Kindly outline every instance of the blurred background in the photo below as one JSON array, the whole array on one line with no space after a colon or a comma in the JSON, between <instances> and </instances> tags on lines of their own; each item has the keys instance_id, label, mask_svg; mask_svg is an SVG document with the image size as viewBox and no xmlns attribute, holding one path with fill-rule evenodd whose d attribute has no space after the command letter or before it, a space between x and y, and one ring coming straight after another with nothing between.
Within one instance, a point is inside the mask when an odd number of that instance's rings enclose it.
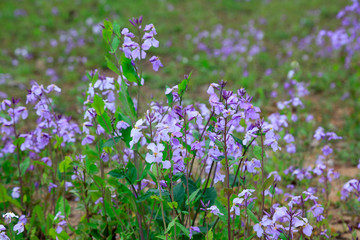
<instances>
[{"instance_id":1,"label":"blurred background","mask_svg":"<svg viewBox=\"0 0 360 240\"><path fill-rule=\"evenodd\" d=\"M210 83L223 79L231 86L235 88L245 87L248 93L254 96L255 103L262 108L265 116L277 111L276 103L284 98L289 69L296 69L296 79L305 83L310 93L303 101L306 107L303 111L315 118L310 127L302 128L304 139L308 145L316 127L321 126L334 131L345 138L336 147L336 161L341 167L352 168L356 166L360 157L360 106L359 29L359 15L351 13L347 24L338 13L348 5L352 5L353 1L305 0L210 0L138 0L134 1L112 0L0 0L0 20L1 24L0 43L0 101L5 98L19 97L25 100L26 91L33 80L45 84L54 83L63 89L62 94L58 98L57 111L78 118L88 84L85 72L96 69L109 76L114 76L106 67L105 56L109 50L102 39L100 24L106 19L117 22L120 26L131 28L128 18L143 16L143 24L155 24L160 47L150 53L160 57L164 67L155 73L150 63L146 64L144 97L150 101L152 97L163 98L166 86L177 85L183 78L184 74L193 73L189 88L189 95L193 100L205 102L207 97L206 90ZM340 34L333 36L328 34L324 37L324 31L336 32L340 29L350 30L349 35L356 35L352 40Z\"/></svg>"}]
</instances>

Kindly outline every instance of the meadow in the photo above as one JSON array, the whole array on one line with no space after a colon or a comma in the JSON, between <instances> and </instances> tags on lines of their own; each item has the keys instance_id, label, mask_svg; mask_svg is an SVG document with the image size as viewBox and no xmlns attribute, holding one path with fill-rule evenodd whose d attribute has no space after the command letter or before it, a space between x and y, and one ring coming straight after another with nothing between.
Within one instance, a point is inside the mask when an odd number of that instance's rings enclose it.
<instances>
[{"instance_id":1,"label":"meadow","mask_svg":"<svg viewBox=\"0 0 360 240\"><path fill-rule=\"evenodd\" d=\"M0 4L0 18L2 29L0 36L0 180L0 239L273 239L359 239L360 229L360 4L357 0L348 1L302 0L241 0L187 1L171 0L133 1L91 0L85 1L3 0Z\"/></svg>"}]
</instances>

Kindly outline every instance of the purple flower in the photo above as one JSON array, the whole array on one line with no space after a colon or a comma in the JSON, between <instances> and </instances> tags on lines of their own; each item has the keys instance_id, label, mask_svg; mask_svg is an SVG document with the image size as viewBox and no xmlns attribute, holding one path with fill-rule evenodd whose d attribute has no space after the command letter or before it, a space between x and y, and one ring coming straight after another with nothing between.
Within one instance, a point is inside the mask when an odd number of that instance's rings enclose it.
<instances>
[{"instance_id":1,"label":"purple flower","mask_svg":"<svg viewBox=\"0 0 360 240\"><path fill-rule=\"evenodd\" d=\"M314 200L315 203L312 208L308 211L311 212L312 212L314 216L314 217L318 217L319 216L323 213L324 209L321 205L322 204L319 204L315 201Z\"/></svg>"},{"instance_id":2,"label":"purple flower","mask_svg":"<svg viewBox=\"0 0 360 240\"><path fill-rule=\"evenodd\" d=\"M320 140L325 137L325 133L323 128L322 127L318 127L315 132L314 136L313 137L317 140L319 141Z\"/></svg>"},{"instance_id":3,"label":"purple flower","mask_svg":"<svg viewBox=\"0 0 360 240\"><path fill-rule=\"evenodd\" d=\"M155 56L152 57L148 60L152 63L153 67L153 69L154 71L158 71L160 67L164 67L163 66L159 58Z\"/></svg>"},{"instance_id":4,"label":"purple flower","mask_svg":"<svg viewBox=\"0 0 360 240\"><path fill-rule=\"evenodd\" d=\"M209 208L207 208L208 211L209 209L211 213L217 216L220 215L225 215L223 214L222 214L218 208L214 205Z\"/></svg>"},{"instance_id":5,"label":"purple flower","mask_svg":"<svg viewBox=\"0 0 360 240\"><path fill-rule=\"evenodd\" d=\"M290 143L295 141L295 140L294 136L288 133L288 134L285 135L283 139L284 139L286 143Z\"/></svg>"},{"instance_id":6,"label":"purple flower","mask_svg":"<svg viewBox=\"0 0 360 240\"><path fill-rule=\"evenodd\" d=\"M100 204L98 203L103 203L103 198L101 197L99 198L95 201L95 205Z\"/></svg>"},{"instance_id":7,"label":"purple flower","mask_svg":"<svg viewBox=\"0 0 360 240\"><path fill-rule=\"evenodd\" d=\"M49 183L48 190L50 193L53 188L57 188L57 185L52 183Z\"/></svg>"},{"instance_id":8,"label":"purple flower","mask_svg":"<svg viewBox=\"0 0 360 240\"><path fill-rule=\"evenodd\" d=\"M326 156L330 155L333 151L333 150L330 146L326 145L322 148L323 155L324 154Z\"/></svg>"},{"instance_id":9,"label":"purple flower","mask_svg":"<svg viewBox=\"0 0 360 240\"><path fill-rule=\"evenodd\" d=\"M126 122L122 120L120 121L116 124L116 128L119 129L119 130L128 128L130 125Z\"/></svg>"},{"instance_id":10,"label":"purple flower","mask_svg":"<svg viewBox=\"0 0 360 240\"><path fill-rule=\"evenodd\" d=\"M2 231L6 231L6 228L3 226L5 225L0 225L0 239L3 240L10 240L10 238L5 234L7 233Z\"/></svg>"},{"instance_id":11,"label":"purple flower","mask_svg":"<svg viewBox=\"0 0 360 240\"><path fill-rule=\"evenodd\" d=\"M294 144L288 144L286 147L286 151L291 154L297 153L296 152L296 145Z\"/></svg>"},{"instance_id":12,"label":"purple flower","mask_svg":"<svg viewBox=\"0 0 360 240\"><path fill-rule=\"evenodd\" d=\"M265 135L265 139L264 144L272 147L273 151L276 152L277 150L281 150L281 149L278 145L277 140L275 135L274 130L270 129L272 130L268 131Z\"/></svg>"},{"instance_id":13,"label":"purple flower","mask_svg":"<svg viewBox=\"0 0 360 240\"><path fill-rule=\"evenodd\" d=\"M197 228L196 226L194 227L191 226L190 229L189 238L192 239L192 236L194 231L200 233L201 232L198 226Z\"/></svg>"},{"instance_id":14,"label":"purple flower","mask_svg":"<svg viewBox=\"0 0 360 240\"><path fill-rule=\"evenodd\" d=\"M163 157L163 155L162 150L163 152L165 148L164 145L160 144L158 144L150 143L147 148L148 149L152 151L152 153L147 153L145 160L149 163L157 162L161 162Z\"/></svg>"},{"instance_id":15,"label":"purple flower","mask_svg":"<svg viewBox=\"0 0 360 240\"><path fill-rule=\"evenodd\" d=\"M250 161L246 161L244 164L244 168L243 170L244 172L246 166L247 171L250 173L257 173L257 172L256 168L257 169L261 168L261 164L260 160L258 160L254 158Z\"/></svg>"},{"instance_id":16,"label":"purple flower","mask_svg":"<svg viewBox=\"0 0 360 240\"><path fill-rule=\"evenodd\" d=\"M26 215L22 215L22 217L21 215L18 222L13 228L14 231L18 231L17 235L23 232L24 231L24 227L27 222L27 220L25 216Z\"/></svg>"},{"instance_id":17,"label":"purple flower","mask_svg":"<svg viewBox=\"0 0 360 240\"><path fill-rule=\"evenodd\" d=\"M95 137L91 135L87 135L82 141L82 145L84 145L91 144L95 139Z\"/></svg>"},{"instance_id":18,"label":"purple flower","mask_svg":"<svg viewBox=\"0 0 360 240\"><path fill-rule=\"evenodd\" d=\"M12 218L20 218L12 212L8 212L8 213L3 214L3 218L5 219L5 223L9 224L10 223L11 223Z\"/></svg>"},{"instance_id":19,"label":"purple flower","mask_svg":"<svg viewBox=\"0 0 360 240\"><path fill-rule=\"evenodd\" d=\"M20 197L20 187L14 187L11 195L13 199L14 198L16 199Z\"/></svg>"}]
</instances>

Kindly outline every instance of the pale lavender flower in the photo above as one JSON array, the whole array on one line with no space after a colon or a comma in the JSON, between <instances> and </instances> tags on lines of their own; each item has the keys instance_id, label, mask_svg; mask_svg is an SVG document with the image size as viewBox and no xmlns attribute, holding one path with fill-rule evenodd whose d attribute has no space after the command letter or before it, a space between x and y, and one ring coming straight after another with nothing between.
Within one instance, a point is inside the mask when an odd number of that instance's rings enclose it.
<instances>
[{"instance_id":1,"label":"pale lavender flower","mask_svg":"<svg viewBox=\"0 0 360 240\"><path fill-rule=\"evenodd\" d=\"M16 199L20 197L20 187L14 187L12 191L12 195L11 193L12 198Z\"/></svg>"},{"instance_id":2,"label":"pale lavender flower","mask_svg":"<svg viewBox=\"0 0 360 240\"><path fill-rule=\"evenodd\" d=\"M153 66L153 70L157 72L161 66L162 68L163 66L163 65L158 57L154 56L149 59L149 60L152 64Z\"/></svg>"},{"instance_id":3,"label":"pale lavender flower","mask_svg":"<svg viewBox=\"0 0 360 240\"><path fill-rule=\"evenodd\" d=\"M8 213L3 214L3 218L5 219L5 223L9 224L10 223L11 223L12 218L20 218L12 212L8 212Z\"/></svg>"},{"instance_id":4,"label":"pale lavender flower","mask_svg":"<svg viewBox=\"0 0 360 240\"><path fill-rule=\"evenodd\" d=\"M196 227L191 226L190 229L189 238L192 239L193 232L197 232L200 233L201 232L199 228L199 227L194 226Z\"/></svg>"},{"instance_id":5,"label":"pale lavender flower","mask_svg":"<svg viewBox=\"0 0 360 240\"><path fill-rule=\"evenodd\" d=\"M222 214L218 208L214 205L209 208L207 208L208 211L209 209L211 213L217 216L220 215L225 215L223 214Z\"/></svg>"}]
</instances>

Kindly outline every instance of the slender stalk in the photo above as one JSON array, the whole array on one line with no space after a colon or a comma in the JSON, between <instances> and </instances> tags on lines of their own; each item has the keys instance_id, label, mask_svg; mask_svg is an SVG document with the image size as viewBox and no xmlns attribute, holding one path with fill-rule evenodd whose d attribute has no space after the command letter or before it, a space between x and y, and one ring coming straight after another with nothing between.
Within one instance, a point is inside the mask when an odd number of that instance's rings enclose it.
<instances>
[{"instance_id":1,"label":"slender stalk","mask_svg":"<svg viewBox=\"0 0 360 240\"><path fill-rule=\"evenodd\" d=\"M160 198L160 201L162 216L164 228L164 232L168 231L167 230L165 218L164 207L163 208L162 193L160 183L160 179L158 179L158 186ZM159 163L156 163L158 176L160 175L159 167ZM168 239L168 235L166 232L165 237L166 235L166 240Z\"/></svg>"},{"instance_id":2,"label":"slender stalk","mask_svg":"<svg viewBox=\"0 0 360 240\"><path fill-rule=\"evenodd\" d=\"M265 196L265 189L263 188L264 184L265 177L264 170L264 141L262 131L261 132L261 146L262 150L261 157L261 164L262 180L262 186L261 184L262 190L262 203L261 208L260 219L262 219L264 212Z\"/></svg>"},{"instance_id":3,"label":"slender stalk","mask_svg":"<svg viewBox=\"0 0 360 240\"><path fill-rule=\"evenodd\" d=\"M155 198L152 206L151 214L150 215L150 219L148 224L147 233L147 239L149 239L149 232L152 221L153 214L155 206L156 201Z\"/></svg>"},{"instance_id":4,"label":"slender stalk","mask_svg":"<svg viewBox=\"0 0 360 240\"><path fill-rule=\"evenodd\" d=\"M228 228L228 239L230 240L232 239L231 230L231 225L230 206L230 198L231 194L230 189L229 168L229 164L227 154L227 133L226 135L227 129L227 118L225 118L224 134L223 138L224 144L224 150L225 164L226 176L227 200L228 223L227 221Z\"/></svg>"},{"instance_id":5,"label":"slender stalk","mask_svg":"<svg viewBox=\"0 0 360 240\"><path fill-rule=\"evenodd\" d=\"M213 161L211 165L210 171L209 171L205 186L205 187L202 194L203 196L206 192L207 188L211 174L214 164L215 161ZM195 223L196 218L200 210L201 203L199 203L198 207L195 214L193 218L192 225L196 224Z\"/></svg>"}]
</instances>

